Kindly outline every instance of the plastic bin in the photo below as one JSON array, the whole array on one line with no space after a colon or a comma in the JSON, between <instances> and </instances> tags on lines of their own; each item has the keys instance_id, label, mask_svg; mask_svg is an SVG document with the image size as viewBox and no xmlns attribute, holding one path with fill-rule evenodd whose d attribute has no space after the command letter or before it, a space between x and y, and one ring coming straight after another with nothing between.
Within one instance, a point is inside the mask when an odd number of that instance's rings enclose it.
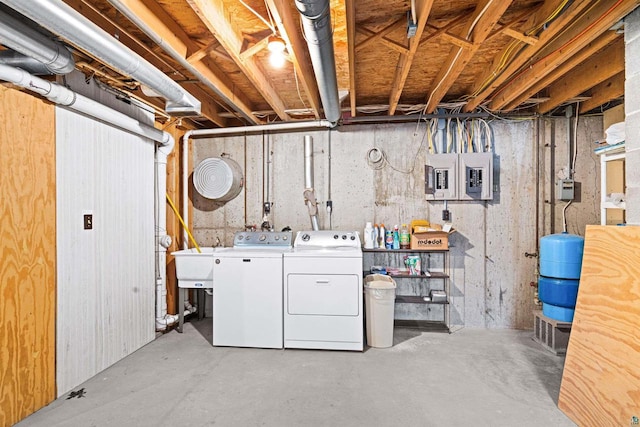
<instances>
[{"instance_id":1,"label":"plastic bin","mask_svg":"<svg viewBox=\"0 0 640 427\"><path fill-rule=\"evenodd\" d=\"M393 346L394 313L396 282L390 277L385 275L375 274L366 276L364 285L365 299L366 330L367 342L369 346L379 348L387 348Z\"/></svg>"}]
</instances>

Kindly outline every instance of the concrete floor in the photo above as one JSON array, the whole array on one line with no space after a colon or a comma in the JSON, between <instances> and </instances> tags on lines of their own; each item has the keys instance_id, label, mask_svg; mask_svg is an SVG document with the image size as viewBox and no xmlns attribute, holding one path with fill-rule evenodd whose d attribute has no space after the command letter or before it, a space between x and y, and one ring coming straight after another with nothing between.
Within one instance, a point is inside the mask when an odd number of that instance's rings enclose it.
<instances>
[{"instance_id":1,"label":"concrete floor","mask_svg":"<svg viewBox=\"0 0 640 427\"><path fill-rule=\"evenodd\" d=\"M387 349L369 349L363 353L326 351L217 348L211 346L211 319L187 324L184 335L171 331L75 389L84 388L84 396L70 398L66 395L21 422L16 426L202 426L206 425L241 426L568 426L574 425L556 406L564 358L553 355L531 339L532 331L463 329L453 334L396 330L394 347Z\"/></svg>"}]
</instances>

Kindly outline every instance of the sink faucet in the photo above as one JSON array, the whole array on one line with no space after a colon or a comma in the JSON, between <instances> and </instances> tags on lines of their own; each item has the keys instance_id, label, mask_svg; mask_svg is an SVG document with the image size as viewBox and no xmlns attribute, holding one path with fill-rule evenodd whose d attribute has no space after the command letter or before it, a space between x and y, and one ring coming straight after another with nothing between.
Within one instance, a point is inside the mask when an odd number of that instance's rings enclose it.
<instances>
[{"instance_id":1,"label":"sink faucet","mask_svg":"<svg viewBox=\"0 0 640 427\"><path fill-rule=\"evenodd\" d=\"M222 246L222 245L221 241L219 237L216 237L216 242L215 246L218 247Z\"/></svg>"}]
</instances>

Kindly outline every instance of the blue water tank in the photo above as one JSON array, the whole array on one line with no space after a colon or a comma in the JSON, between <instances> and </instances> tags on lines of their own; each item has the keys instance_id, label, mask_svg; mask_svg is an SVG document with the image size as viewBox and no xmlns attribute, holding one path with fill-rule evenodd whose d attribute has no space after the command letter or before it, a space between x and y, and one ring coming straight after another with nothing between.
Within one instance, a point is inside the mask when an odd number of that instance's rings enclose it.
<instances>
[{"instance_id":1,"label":"blue water tank","mask_svg":"<svg viewBox=\"0 0 640 427\"><path fill-rule=\"evenodd\" d=\"M580 277L584 245L584 237L566 233L561 234L554 234L545 236L540 239L540 275L553 278L568 279L579 279Z\"/></svg>"},{"instance_id":2,"label":"blue water tank","mask_svg":"<svg viewBox=\"0 0 640 427\"><path fill-rule=\"evenodd\" d=\"M559 279L540 276L538 282L538 297L543 303L568 308L574 308L576 304L579 282L578 280L570 279Z\"/></svg>"},{"instance_id":3,"label":"blue water tank","mask_svg":"<svg viewBox=\"0 0 640 427\"><path fill-rule=\"evenodd\" d=\"M552 319L564 322L572 322L573 320L575 310L573 308L569 308L556 306L549 304L543 303L543 315Z\"/></svg>"}]
</instances>

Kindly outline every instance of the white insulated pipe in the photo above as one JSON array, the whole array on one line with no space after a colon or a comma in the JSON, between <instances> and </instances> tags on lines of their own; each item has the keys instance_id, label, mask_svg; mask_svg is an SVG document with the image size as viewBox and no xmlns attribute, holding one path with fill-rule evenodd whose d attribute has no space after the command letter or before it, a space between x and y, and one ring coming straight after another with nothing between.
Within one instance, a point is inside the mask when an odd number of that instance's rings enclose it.
<instances>
[{"instance_id":1,"label":"white insulated pipe","mask_svg":"<svg viewBox=\"0 0 640 427\"><path fill-rule=\"evenodd\" d=\"M139 136L147 138L159 143L156 153L156 170L159 177L156 192L156 203L161 207L166 196L166 170L167 158L174 148L175 142L171 134L142 123L137 120L86 97L76 93L65 87L31 75L23 70L0 64L0 80L4 80L39 94L45 97L54 103L63 107L83 114ZM166 208L157 208L158 214L156 228L156 253L158 269L156 287L156 328L163 331L167 325L177 322L177 316L167 315L166 308L166 251L171 242L170 238L165 234L166 228Z\"/></svg>"},{"instance_id":2,"label":"white insulated pipe","mask_svg":"<svg viewBox=\"0 0 640 427\"><path fill-rule=\"evenodd\" d=\"M182 151L182 180L183 186L182 197L182 209L183 219L185 227L183 231L183 248L188 250L189 244L189 240L187 230L189 226L189 164L189 142L195 137L206 137L204 136L219 137L237 134L247 134L264 132L295 131L309 130L327 128L332 128L336 125L327 120L317 120L313 121L303 121L287 122L264 125L224 128L191 130L186 132L183 138Z\"/></svg>"},{"instance_id":3,"label":"white insulated pipe","mask_svg":"<svg viewBox=\"0 0 640 427\"><path fill-rule=\"evenodd\" d=\"M133 51L118 41L112 36L75 10L61 0L0 0L3 3L39 24L53 33L64 38L72 44L88 52L123 74L130 76L152 89L166 99L165 108L168 114L183 115L200 115L201 103L177 83Z\"/></svg>"},{"instance_id":4,"label":"white insulated pipe","mask_svg":"<svg viewBox=\"0 0 640 427\"><path fill-rule=\"evenodd\" d=\"M184 53L177 50L157 33L157 30L145 22L140 16L133 12L129 6L125 2L117 0L108 0L110 4L132 22L156 44L160 47L191 74L195 76L198 80L212 90L240 115L250 122L254 122L256 119L247 115L244 111L235 107L235 100L231 99L228 95L224 93L206 76L201 73L198 68L188 61Z\"/></svg>"}]
</instances>

